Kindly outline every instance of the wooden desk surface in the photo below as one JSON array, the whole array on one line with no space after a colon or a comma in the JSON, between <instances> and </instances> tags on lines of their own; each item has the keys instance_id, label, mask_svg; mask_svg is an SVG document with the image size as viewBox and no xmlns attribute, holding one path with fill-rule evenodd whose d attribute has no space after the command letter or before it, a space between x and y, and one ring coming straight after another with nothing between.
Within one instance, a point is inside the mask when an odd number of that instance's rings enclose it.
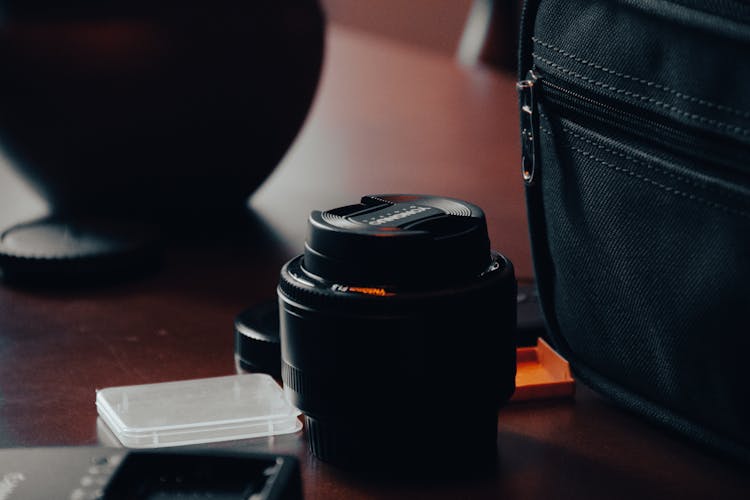
<instances>
[{"instance_id":1,"label":"wooden desk surface","mask_svg":"<svg viewBox=\"0 0 750 500\"><path fill-rule=\"evenodd\" d=\"M361 194L383 192L423 192L464 198L482 206L487 213L493 246L512 258L521 279L532 277L518 159L517 116L513 76L482 69L463 68L447 57L334 27L329 33L328 56L320 93L304 131L280 167L251 201L259 221L242 233L249 238L215 237L211 232L168 247L165 265L158 273L137 280L95 289L32 291L0 287L0 446L78 445L108 442L97 428L94 390L101 387L233 374L233 317L247 305L273 295L279 266L302 248L306 218L312 208L327 208L355 201ZM301 459L306 499L393 498L750 498L750 479L739 465L728 463L615 408L581 386L574 402L510 406L502 411L499 420L499 461L497 474L491 478L394 484L354 478L309 456L302 434L230 443L232 447L293 453ZM0 170L0 220L5 224L44 210L38 200L20 200L15 190L17 182L8 171Z\"/></svg>"}]
</instances>

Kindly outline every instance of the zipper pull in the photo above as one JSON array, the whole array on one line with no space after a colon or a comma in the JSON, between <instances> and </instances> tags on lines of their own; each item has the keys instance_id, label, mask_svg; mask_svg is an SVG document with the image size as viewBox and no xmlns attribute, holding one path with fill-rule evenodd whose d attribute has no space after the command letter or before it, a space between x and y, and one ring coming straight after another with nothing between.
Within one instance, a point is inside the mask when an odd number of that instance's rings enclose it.
<instances>
[{"instance_id":1,"label":"zipper pull","mask_svg":"<svg viewBox=\"0 0 750 500\"><path fill-rule=\"evenodd\" d=\"M538 139L537 116L535 97L535 87L539 79L532 69L527 74L527 79L517 82L516 86L519 93L521 108L521 120L522 170L523 178L527 186L533 185L537 156L536 152Z\"/></svg>"}]
</instances>

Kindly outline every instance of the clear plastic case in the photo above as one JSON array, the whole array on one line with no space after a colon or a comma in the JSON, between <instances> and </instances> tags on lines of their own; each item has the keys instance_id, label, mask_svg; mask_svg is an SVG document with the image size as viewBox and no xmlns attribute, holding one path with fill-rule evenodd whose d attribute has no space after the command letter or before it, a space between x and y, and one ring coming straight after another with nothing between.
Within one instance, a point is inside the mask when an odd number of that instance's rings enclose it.
<instances>
[{"instance_id":1,"label":"clear plastic case","mask_svg":"<svg viewBox=\"0 0 750 500\"><path fill-rule=\"evenodd\" d=\"M96 391L96 404L99 415L124 446L134 448L146 448L194 444L268 436L295 432L301 429L302 425L298 418L299 411L288 403L281 388L272 377L264 374L243 374L228 376L172 382L107 388Z\"/></svg>"}]
</instances>

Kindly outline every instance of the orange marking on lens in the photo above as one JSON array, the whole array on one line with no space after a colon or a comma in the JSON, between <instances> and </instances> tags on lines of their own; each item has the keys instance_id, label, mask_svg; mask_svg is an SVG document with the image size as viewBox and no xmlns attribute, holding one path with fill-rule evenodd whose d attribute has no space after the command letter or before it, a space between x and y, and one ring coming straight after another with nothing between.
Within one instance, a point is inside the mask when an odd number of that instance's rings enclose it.
<instances>
[{"instance_id":1,"label":"orange marking on lens","mask_svg":"<svg viewBox=\"0 0 750 500\"><path fill-rule=\"evenodd\" d=\"M389 296L394 294L389 292L382 288L362 287L349 287L349 291L359 293L371 295L382 296Z\"/></svg>"}]
</instances>

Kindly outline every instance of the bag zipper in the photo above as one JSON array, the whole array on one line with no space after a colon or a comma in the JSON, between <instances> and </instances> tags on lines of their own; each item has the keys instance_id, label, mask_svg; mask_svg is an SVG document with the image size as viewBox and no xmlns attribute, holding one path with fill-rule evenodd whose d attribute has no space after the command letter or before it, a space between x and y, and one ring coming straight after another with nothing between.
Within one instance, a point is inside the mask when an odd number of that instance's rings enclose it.
<instances>
[{"instance_id":1,"label":"bag zipper","mask_svg":"<svg viewBox=\"0 0 750 500\"><path fill-rule=\"evenodd\" d=\"M606 97L577 87L552 76L541 76L538 70L531 69L525 79L517 83L521 105L522 174L527 185L532 185L537 164L539 113L537 104L541 95L545 103L561 109L564 113L571 114L580 120L592 122L597 129L603 125L623 135L657 144L668 151L693 160L702 160L702 165L718 165L734 172L747 180L748 172L747 167L748 147L741 142L706 129L692 129L686 126L668 125L650 116L648 111L622 102L616 102Z\"/></svg>"},{"instance_id":2,"label":"bag zipper","mask_svg":"<svg viewBox=\"0 0 750 500\"><path fill-rule=\"evenodd\" d=\"M538 77L533 70L529 70L526 80L521 81L516 84L519 94L521 106L521 135L522 157L522 176L526 185L532 185L536 168L536 162L538 155L536 150L538 139L538 114L535 97L535 88L538 81Z\"/></svg>"}]
</instances>

